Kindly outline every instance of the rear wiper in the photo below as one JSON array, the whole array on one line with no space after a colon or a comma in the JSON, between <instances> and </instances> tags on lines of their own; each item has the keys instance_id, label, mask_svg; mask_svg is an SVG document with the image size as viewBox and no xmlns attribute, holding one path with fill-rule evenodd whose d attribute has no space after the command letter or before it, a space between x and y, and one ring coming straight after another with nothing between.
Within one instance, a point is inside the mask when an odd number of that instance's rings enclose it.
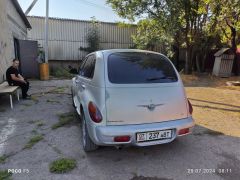
<instances>
[{"instance_id":1,"label":"rear wiper","mask_svg":"<svg viewBox=\"0 0 240 180\"><path fill-rule=\"evenodd\" d=\"M145 79L148 81L153 81L163 79L167 79L176 80L176 78L174 77L169 77L171 76L168 77L165 76L161 77L155 77Z\"/></svg>"}]
</instances>

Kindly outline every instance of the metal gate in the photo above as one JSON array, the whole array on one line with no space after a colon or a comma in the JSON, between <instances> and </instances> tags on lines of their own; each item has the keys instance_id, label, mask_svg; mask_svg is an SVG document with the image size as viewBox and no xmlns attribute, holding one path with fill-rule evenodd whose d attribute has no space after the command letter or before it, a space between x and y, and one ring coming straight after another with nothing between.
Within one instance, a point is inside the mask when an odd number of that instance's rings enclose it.
<instances>
[{"instance_id":1,"label":"metal gate","mask_svg":"<svg viewBox=\"0 0 240 180\"><path fill-rule=\"evenodd\" d=\"M37 60L38 49L38 45L37 41L21 40L19 40L19 53L20 57L19 59L21 63L21 71L24 77L29 78L39 78L39 66Z\"/></svg>"}]
</instances>

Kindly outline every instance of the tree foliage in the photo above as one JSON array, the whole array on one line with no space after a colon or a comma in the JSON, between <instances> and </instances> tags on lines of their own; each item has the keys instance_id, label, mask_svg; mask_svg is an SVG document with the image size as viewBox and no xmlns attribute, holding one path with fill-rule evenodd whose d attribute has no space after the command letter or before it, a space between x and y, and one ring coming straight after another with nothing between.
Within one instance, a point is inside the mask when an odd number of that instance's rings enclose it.
<instances>
[{"instance_id":1,"label":"tree foliage","mask_svg":"<svg viewBox=\"0 0 240 180\"><path fill-rule=\"evenodd\" d=\"M210 31L210 33L215 34L221 34L221 41L223 44L227 44L231 46L233 47L231 48L236 48L237 43L240 43L240 1L238 0L211 0L210 3L211 12L212 12L210 21L209 25Z\"/></svg>"},{"instance_id":2,"label":"tree foliage","mask_svg":"<svg viewBox=\"0 0 240 180\"><path fill-rule=\"evenodd\" d=\"M231 46L237 43L238 39L237 37L239 33L239 22L240 0L176 0L172 1L166 0L108 0L108 2L112 7L121 17L133 20L137 18L142 18L143 20L139 21L138 24L137 34L132 37L138 48L143 48L150 49L157 44L165 44L169 53L172 45L175 54L179 52L179 48L186 48L186 57L185 72L190 73L193 67L197 67L198 71L202 70L204 66L204 60L209 49L216 47L220 47L229 44L229 39L231 42ZM203 58L202 62L198 61ZM235 31L235 39L233 37Z\"/></svg>"},{"instance_id":3,"label":"tree foliage","mask_svg":"<svg viewBox=\"0 0 240 180\"><path fill-rule=\"evenodd\" d=\"M100 49L100 41L99 28L97 28L101 25L99 23L95 18L94 16L92 19L90 30L89 28L88 30L88 34L87 32L86 40L88 44L88 47L81 47L78 49L85 51L89 53L96 51Z\"/></svg>"},{"instance_id":4,"label":"tree foliage","mask_svg":"<svg viewBox=\"0 0 240 180\"><path fill-rule=\"evenodd\" d=\"M167 33L165 33L165 31L162 25L158 23L155 19L146 19L139 21L138 25L137 32L136 34L132 36L133 40L133 41L138 49L144 49L153 50L157 47L163 47L163 46L168 50L167 52L170 57L172 56L171 45L171 44L173 41L172 37Z\"/></svg>"}]
</instances>

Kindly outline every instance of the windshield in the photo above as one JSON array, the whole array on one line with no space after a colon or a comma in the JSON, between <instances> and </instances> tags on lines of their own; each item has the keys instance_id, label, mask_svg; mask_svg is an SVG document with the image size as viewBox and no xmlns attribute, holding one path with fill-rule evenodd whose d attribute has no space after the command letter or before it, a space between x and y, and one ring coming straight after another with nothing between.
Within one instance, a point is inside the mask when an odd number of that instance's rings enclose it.
<instances>
[{"instance_id":1,"label":"windshield","mask_svg":"<svg viewBox=\"0 0 240 180\"><path fill-rule=\"evenodd\" d=\"M122 84L128 84L151 83L168 83L175 82L178 80L174 69L171 63L164 56L156 54L151 53L137 52L120 52L109 55L108 62L108 78L111 83Z\"/></svg>"}]
</instances>

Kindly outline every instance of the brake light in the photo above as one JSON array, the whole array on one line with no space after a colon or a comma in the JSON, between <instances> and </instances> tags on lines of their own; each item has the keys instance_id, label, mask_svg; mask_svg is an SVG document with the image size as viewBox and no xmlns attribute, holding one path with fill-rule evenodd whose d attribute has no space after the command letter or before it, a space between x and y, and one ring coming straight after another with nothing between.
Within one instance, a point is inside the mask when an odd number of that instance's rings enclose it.
<instances>
[{"instance_id":1,"label":"brake light","mask_svg":"<svg viewBox=\"0 0 240 180\"><path fill-rule=\"evenodd\" d=\"M178 135L182 135L190 133L189 132L189 128L184 128L186 129L181 129L178 131Z\"/></svg>"},{"instance_id":2,"label":"brake light","mask_svg":"<svg viewBox=\"0 0 240 180\"><path fill-rule=\"evenodd\" d=\"M189 100L187 100L188 102L188 107L190 115L192 115L193 111L193 109L192 105Z\"/></svg>"},{"instance_id":3,"label":"brake light","mask_svg":"<svg viewBox=\"0 0 240 180\"><path fill-rule=\"evenodd\" d=\"M101 113L97 107L93 102L89 102L88 107L89 114L92 120L96 123L100 123L102 121L102 117Z\"/></svg>"},{"instance_id":4,"label":"brake light","mask_svg":"<svg viewBox=\"0 0 240 180\"><path fill-rule=\"evenodd\" d=\"M114 137L114 142L128 142L130 140L130 136L118 136Z\"/></svg>"}]
</instances>

